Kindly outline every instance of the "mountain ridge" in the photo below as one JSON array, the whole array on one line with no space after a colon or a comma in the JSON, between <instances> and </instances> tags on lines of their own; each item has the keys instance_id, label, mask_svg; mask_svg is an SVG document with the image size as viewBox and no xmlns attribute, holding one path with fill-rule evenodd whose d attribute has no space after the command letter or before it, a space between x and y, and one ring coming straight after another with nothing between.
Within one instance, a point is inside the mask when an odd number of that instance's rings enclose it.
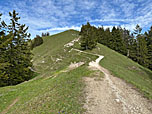
<instances>
[{"instance_id":1,"label":"mountain ridge","mask_svg":"<svg viewBox=\"0 0 152 114\"><path fill-rule=\"evenodd\" d=\"M7 112L8 114L33 113L41 114L42 113L49 113L53 114L60 113L84 113L83 104L85 101L85 96L84 89L87 85L84 83L83 78L86 77L97 77L99 78L104 77L103 73L99 74L102 76L96 76L100 71L93 71L88 69L89 62L97 60L97 56L90 55L86 53L80 53L70 49L80 49L79 42L75 42L73 46L68 47L64 47L64 45L70 42L79 37L79 32L74 30L69 30L52 36L48 36L43 38L44 42L43 44L33 49L33 53L34 55L33 60L35 69L38 74L35 78L29 81L19 84L15 86L11 86L0 88L0 100L3 104L0 107L0 112L4 111L16 98L20 98ZM145 68L124 56L100 44L98 44L96 48L92 50L87 50L86 52L102 55L105 57L99 64L103 67L109 70L111 74L118 77L123 79L139 88L139 89L147 98L152 99L152 86L151 88L152 81L151 77L152 73L151 71ZM85 63L71 70L68 70L69 66L81 62Z\"/></svg>"}]
</instances>

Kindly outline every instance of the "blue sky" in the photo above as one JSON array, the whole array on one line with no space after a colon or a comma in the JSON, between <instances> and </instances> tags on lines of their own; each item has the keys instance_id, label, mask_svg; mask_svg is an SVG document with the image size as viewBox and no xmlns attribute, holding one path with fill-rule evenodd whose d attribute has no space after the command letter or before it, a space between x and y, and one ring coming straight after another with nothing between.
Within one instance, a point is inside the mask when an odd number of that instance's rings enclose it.
<instances>
[{"instance_id":1,"label":"blue sky","mask_svg":"<svg viewBox=\"0 0 152 114\"><path fill-rule=\"evenodd\" d=\"M99 26L103 25L106 27L118 26L120 25L132 31L137 23L138 24L143 28L143 31L148 30L152 24L152 0L0 0L0 11L3 15L2 19L7 21L8 23L9 15L8 17L8 12L13 10L14 9L18 12L21 18L20 22L25 24L29 27L29 31L32 35L33 38L36 34L40 34L43 32L50 32L50 34L52 34L63 31L69 29L73 29L80 30L82 24L85 24L88 20L92 25Z\"/></svg>"}]
</instances>

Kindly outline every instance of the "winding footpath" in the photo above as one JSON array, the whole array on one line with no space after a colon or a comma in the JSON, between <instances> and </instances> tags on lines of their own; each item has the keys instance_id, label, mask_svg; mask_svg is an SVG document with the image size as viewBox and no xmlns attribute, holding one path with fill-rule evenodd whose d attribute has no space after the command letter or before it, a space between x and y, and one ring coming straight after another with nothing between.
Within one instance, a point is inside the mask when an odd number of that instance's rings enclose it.
<instances>
[{"instance_id":1,"label":"winding footpath","mask_svg":"<svg viewBox=\"0 0 152 114\"><path fill-rule=\"evenodd\" d=\"M146 99L137 91L134 89L133 88L133 87L122 80L116 77L112 76L108 70L100 66L99 63L104 57L105 56L97 55L99 56L96 60L89 63L89 66L97 69L104 73L105 76L103 80L101 81L95 81L95 80L90 78L86 78L86 83L88 86L86 89L87 94L86 103L84 106L87 110L87 114L130 114L152 114L152 103L151 103Z\"/></svg>"},{"instance_id":2,"label":"winding footpath","mask_svg":"<svg viewBox=\"0 0 152 114\"><path fill-rule=\"evenodd\" d=\"M90 53L75 49L73 49L73 50L81 52L81 53L85 53L98 56L98 57L96 60L89 63L89 67L95 69L96 69L104 73L104 77L103 80L95 80L95 78L91 78L87 77L84 79L86 84L86 90L85 88L86 96L86 104L85 102L84 107L86 110L86 114L152 114L152 103L150 102L145 98L137 91L133 88L133 86L128 84L124 81L123 80L116 77L112 76L108 70L99 65L99 63L104 57L105 56Z\"/></svg>"},{"instance_id":3,"label":"winding footpath","mask_svg":"<svg viewBox=\"0 0 152 114\"><path fill-rule=\"evenodd\" d=\"M85 52L77 49L73 49L73 48L68 52L70 52L73 50L78 51L76 52L84 53L97 56L99 57L94 61L92 61L89 63L89 67L93 69L96 69L104 73L104 78L101 80L95 80L95 78L85 77L84 80L86 84L85 93L86 93L85 97L86 103L85 101L84 107L86 110L86 114L152 114L152 103L145 98L144 98L142 94L137 91L133 86L127 83L123 80L119 78L112 76L108 70L99 65L99 63L104 57L104 56L96 54ZM79 39L75 39L66 45L64 46L66 47L70 47L76 42L80 39L78 38Z\"/></svg>"}]
</instances>

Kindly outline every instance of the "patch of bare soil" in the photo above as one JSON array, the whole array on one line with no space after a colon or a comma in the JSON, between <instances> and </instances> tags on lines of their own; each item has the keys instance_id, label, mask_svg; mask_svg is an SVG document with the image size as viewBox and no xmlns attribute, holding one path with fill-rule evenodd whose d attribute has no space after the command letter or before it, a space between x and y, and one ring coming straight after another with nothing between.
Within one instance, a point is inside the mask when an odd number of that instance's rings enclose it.
<instances>
[{"instance_id":1,"label":"patch of bare soil","mask_svg":"<svg viewBox=\"0 0 152 114\"><path fill-rule=\"evenodd\" d=\"M70 70L72 70L79 67L80 66L84 64L84 62L79 62L77 63L71 63L68 68Z\"/></svg>"},{"instance_id":2,"label":"patch of bare soil","mask_svg":"<svg viewBox=\"0 0 152 114\"><path fill-rule=\"evenodd\" d=\"M74 43L79 41L79 38L77 38L68 43L63 46L65 47L70 47L74 45Z\"/></svg>"}]
</instances>

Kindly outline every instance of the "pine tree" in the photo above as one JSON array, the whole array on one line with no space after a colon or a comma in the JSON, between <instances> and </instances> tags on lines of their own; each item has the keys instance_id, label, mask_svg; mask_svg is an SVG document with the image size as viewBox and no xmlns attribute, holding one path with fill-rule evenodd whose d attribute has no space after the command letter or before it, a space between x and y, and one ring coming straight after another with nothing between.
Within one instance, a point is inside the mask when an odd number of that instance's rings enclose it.
<instances>
[{"instance_id":1,"label":"pine tree","mask_svg":"<svg viewBox=\"0 0 152 114\"><path fill-rule=\"evenodd\" d=\"M49 32L43 33L43 31L41 36L43 37L48 36L51 34Z\"/></svg>"},{"instance_id":2,"label":"pine tree","mask_svg":"<svg viewBox=\"0 0 152 114\"><path fill-rule=\"evenodd\" d=\"M105 44L106 44L105 37L105 36L104 32L105 34L103 26L101 27L99 27L97 31L97 35L98 43Z\"/></svg>"},{"instance_id":3,"label":"pine tree","mask_svg":"<svg viewBox=\"0 0 152 114\"><path fill-rule=\"evenodd\" d=\"M35 35L37 36L32 40L34 41L31 41L30 46L31 44L31 49L35 48L36 47L41 45L42 43L43 45L43 41L42 37L39 36L39 35Z\"/></svg>"},{"instance_id":4,"label":"pine tree","mask_svg":"<svg viewBox=\"0 0 152 114\"><path fill-rule=\"evenodd\" d=\"M131 58L135 61L139 62L139 57L140 59L139 55L140 57L140 48L138 40L138 36L140 39L141 35L142 28L137 24L134 30L133 34L134 34L136 39L132 39L131 45L132 43L131 48Z\"/></svg>"},{"instance_id":5,"label":"pine tree","mask_svg":"<svg viewBox=\"0 0 152 114\"><path fill-rule=\"evenodd\" d=\"M87 49L87 33L86 35L87 31L86 26L84 25L82 25L81 30L79 34L81 36L80 39L81 44L79 45L83 48L81 49L85 49L83 50Z\"/></svg>"},{"instance_id":6,"label":"pine tree","mask_svg":"<svg viewBox=\"0 0 152 114\"><path fill-rule=\"evenodd\" d=\"M90 31L89 34L89 40L88 44L89 42L88 49L90 49L91 50L96 47L97 43L97 28L93 26L92 26Z\"/></svg>"},{"instance_id":7,"label":"pine tree","mask_svg":"<svg viewBox=\"0 0 152 114\"><path fill-rule=\"evenodd\" d=\"M115 25L112 29L111 35L113 36L109 39L109 47L114 50L115 50L116 42L116 40L115 42L117 32L115 31L117 31Z\"/></svg>"},{"instance_id":8,"label":"pine tree","mask_svg":"<svg viewBox=\"0 0 152 114\"><path fill-rule=\"evenodd\" d=\"M123 37L123 31L121 27L117 27L117 36L116 40L117 44L116 42L117 46L115 47L119 47L117 49L119 53L124 54L122 55L126 55L127 51L126 45L125 45Z\"/></svg>"},{"instance_id":9,"label":"pine tree","mask_svg":"<svg viewBox=\"0 0 152 114\"><path fill-rule=\"evenodd\" d=\"M143 35L139 35L137 38L138 43L137 50L138 54L137 52L137 59L138 63L146 67L148 67L148 50L147 46L146 41Z\"/></svg>"},{"instance_id":10,"label":"pine tree","mask_svg":"<svg viewBox=\"0 0 152 114\"><path fill-rule=\"evenodd\" d=\"M8 57L10 50L10 46L9 46L11 43L13 38L12 34L8 34L10 35L1 35L0 38L0 86L6 86L7 85L8 77L9 79L7 72L12 64L9 62L9 55Z\"/></svg>"},{"instance_id":11,"label":"pine tree","mask_svg":"<svg viewBox=\"0 0 152 114\"><path fill-rule=\"evenodd\" d=\"M80 33L81 37L80 40L81 44L80 44L83 50L85 50L90 49L90 50L96 47L97 43L97 39L96 35L97 33L97 29L95 27L91 26L89 22L87 22L87 25L82 25L82 27Z\"/></svg>"},{"instance_id":12,"label":"pine tree","mask_svg":"<svg viewBox=\"0 0 152 114\"><path fill-rule=\"evenodd\" d=\"M5 32L6 30L4 28L6 25L4 21L3 20L0 24L0 86L5 86L6 84L6 82L5 82L8 78L7 74L6 73L6 68L7 70L10 65L10 63L8 61L8 53L10 49L9 46L10 42L11 44L12 38L12 34L6 35L5 36ZM1 13L0 16L2 15ZM1 21L1 17L0 19Z\"/></svg>"},{"instance_id":13,"label":"pine tree","mask_svg":"<svg viewBox=\"0 0 152 114\"><path fill-rule=\"evenodd\" d=\"M137 60L138 63L146 67L148 67L148 52L147 43L144 35L141 34L142 29L137 23L137 25L134 30L134 34L136 35L137 45L137 51L136 55L138 56L136 56Z\"/></svg>"},{"instance_id":14,"label":"pine tree","mask_svg":"<svg viewBox=\"0 0 152 114\"><path fill-rule=\"evenodd\" d=\"M148 65L149 63L148 68L152 70L152 25L150 29L147 34L146 32L145 34L145 38L147 43L148 53Z\"/></svg>"},{"instance_id":15,"label":"pine tree","mask_svg":"<svg viewBox=\"0 0 152 114\"><path fill-rule=\"evenodd\" d=\"M141 33L142 29L142 28L137 24L135 28L133 33L136 35L139 35Z\"/></svg>"},{"instance_id":16,"label":"pine tree","mask_svg":"<svg viewBox=\"0 0 152 114\"><path fill-rule=\"evenodd\" d=\"M4 32L4 33L1 37L1 42L0 47L1 57L0 61L1 65L0 70L0 86L13 85L20 83L26 80L28 80L32 77L33 73L32 69L31 56L30 48L28 44L28 39L30 36L31 35L27 33L28 27L25 27L24 23L23 25L22 25L18 23L18 19L19 21L20 17L17 17L18 15L14 9L13 13L10 12L9 14L11 18L11 23L8 25L6 25L4 21L2 22L1 23L1 27Z\"/></svg>"},{"instance_id":17,"label":"pine tree","mask_svg":"<svg viewBox=\"0 0 152 114\"><path fill-rule=\"evenodd\" d=\"M130 51L127 52L127 57L131 58L132 60L137 61L137 44L136 39L135 39L133 34L131 34L130 37L128 44L128 48L126 48Z\"/></svg>"},{"instance_id":18,"label":"pine tree","mask_svg":"<svg viewBox=\"0 0 152 114\"><path fill-rule=\"evenodd\" d=\"M49 36L50 35L48 31L46 34L46 36Z\"/></svg>"},{"instance_id":19,"label":"pine tree","mask_svg":"<svg viewBox=\"0 0 152 114\"><path fill-rule=\"evenodd\" d=\"M114 27L113 26L112 33L112 37L110 41L110 48L116 50L114 51L118 51L120 53L125 54L126 53L126 49L122 38L122 34L121 29L117 27L118 28Z\"/></svg>"},{"instance_id":20,"label":"pine tree","mask_svg":"<svg viewBox=\"0 0 152 114\"><path fill-rule=\"evenodd\" d=\"M105 32L104 33L105 45L107 45L109 48L111 43L112 37L112 35L110 31L110 28L106 28Z\"/></svg>"}]
</instances>

